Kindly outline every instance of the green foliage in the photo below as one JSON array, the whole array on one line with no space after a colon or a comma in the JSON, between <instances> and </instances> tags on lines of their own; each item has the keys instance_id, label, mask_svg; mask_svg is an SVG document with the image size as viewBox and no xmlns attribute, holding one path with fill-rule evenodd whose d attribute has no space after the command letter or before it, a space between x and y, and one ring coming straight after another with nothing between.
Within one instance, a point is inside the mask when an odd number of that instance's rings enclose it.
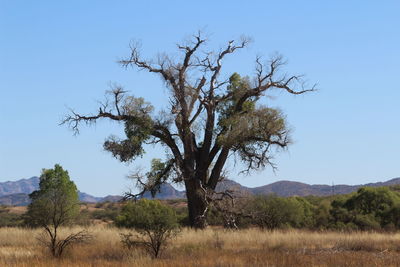
<instances>
[{"instance_id":1,"label":"green foliage","mask_svg":"<svg viewBox=\"0 0 400 267\"><path fill-rule=\"evenodd\" d=\"M219 125L222 128L228 129L224 135L219 136L218 140L221 144L238 146L244 143L253 143L254 139L259 140L258 138L268 139L267 134L270 137L286 131L286 127L283 115L276 109L268 108L264 107L256 108L256 100L259 98L253 97L248 99L240 106L240 110L235 110L235 108L242 97L251 87L248 77L242 78L239 74L235 73L230 77L229 84L227 87L227 91L233 96L219 105L220 116ZM247 142L251 140L253 142Z\"/></svg>"},{"instance_id":2,"label":"green foliage","mask_svg":"<svg viewBox=\"0 0 400 267\"><path fill-rule=\"evenodd\" d=\"M122 208L121 213L116 219L116 225L120 227L133 228L137 230L143 230L172 229L178 227L177 220L175 212L172 208L162 204L159 200L155 200L142 199L136 203L130 202L128 203Z\"/></svg>"},{"instance_id":3,"label":"green foliage","mask_svg":"<svg viewBox=\"0 0 400 267\"><path fill-rule=\"evenodd\" d=\"M298 203L297 206L299 206L300 211L297 216L295 221L293 221L291 225L295 227L308 228L312 228L316 225L315 219L316 221L315 214L315 207L309 202L304 198L300 197L294 197L293 201Z\"/></svg>"},{"instance_id":4,"label":"green foliage","mask_svg":"<svg viewBox=\"0 0 400 267\"><path fill-rule=\"evenodd\" d=\"M356 194L349 198L346 202L344 206L350 210L354 210L362 214L375 214L379 216L383 213L387 212L390 207L396 204L400 204L400 197L394 192L385 187L375 188L369 187L365 187L359 189Z\"/></svg>"},{"instance_id":5,"label":"green foliage","mask_svg":"<svg viewBox=\"0 0 400 267\"><path fill-rule=\"evenodd\" d=\"M346 195L324 196L290 197L279 197L275 195L263 196L256 196L245 201L245 210L239 212L241 215L236 222L239 227L245 227L253 225L268 229L284 228L291 227L296 228L319 229L330 229L343 231L364 230L391 230L400 229L400 196L395 187L384 187L380 188L361 188L356 192ZM209 221L211 225L223 225L223 215L218 210L210 208L209 213Z\"/></svg>"},{"instance_id":6,"label":"green foliage","mask_svg":"<svg viewBox=\"0 0 400 267\"><path fill-rule=\"evenodd\" d=\"M247 77L242 78L238 73L233 73L229 79L229 83L227 87L227 92L233 95L232 97L222 102L218 108L221 117L220 120L221 126L225 120L231 116L236 112L234 108L242 96L251 88L249 78ZM241 111L243 113L254 111L255 107L256 98L254 97L247 100L242 104Z\"/></svg>"},{"instance_id":7,"label":"green foliage","mask_svg":"<svg viewBox=\"0 0 400 267\"><path fill-rule=\"evenodd\" d=\"M380 221L379 219L374 216L374 214L356 214L352 222L353 223L360 229L363 230L378 230L381 228Z\"/></svg>"},{"instance_id":8,"label":"green foliage","mask_svg":"<svg viewBox=\"0 0 400 267\"><path fill-rule=\"evenodd\" d=\"M39 190L33 192L29 195L31 199L31 203L28 207L27 216L27 223L32 226L47 226L51 225L54 227L67 224L72 222L79 212L79 205L78 192L74 182L70 180L68 173L60 165L56 164L54 169L44 169L40 178Z\"/></svg>"},{"instance_id":9,"label":"green foliage","mask_svg":"<svg viewBox=\"0 0 400 267\"><path fill-rule=\"evenodd\" d=\"M219 109L220 117L218 125L223 133L218 136L217 142L223 146L231 147L232 151L238 155L242 161L248 165L248 169L256 169L264 167L270 163L271 158L269 149L271 144L284 148L290 143L289 132L284 116L280 110L256 105L259 96L248 97L245 101L243 97L251 89L250 80L246 77L242 78L239 74L235 73L230 77L229 84L227 90L232 96L220 104Z\"/></svg>"},{"instance_id":10,"label":"green foliage","mask_svg":"<svg viewBox=\"0 0 400 267\"><path fill-rule=\"evenodd\" d=\"M130 248L140 246L147 250L153 257L157 258L168 240L173 237L178 233L179 226L175 212L172 208L162 204L157 200L152 200L142 199L136 203L129 203L123 207L120 215L116 219L115 224L120 227L133 228L138 232L138 236L131 233L127 234L121 234L122 242L127 248Z\"/></svg>"},{"instance_id":11,"label":"green foliage","mask_svg":"<svg viewBox=\"0 0 400 267\"><path fill-rule=\"evenodd\" d=\"M125 130L126 139L122 140L114 136L110 136L105 142L103 146L105 150L109 151L118 159L123 162L128 162L138 157L142 156L145 152L143 148L143 143L148 140L153 129L153 121L150 115L153 110L153 106L140 97L138 98L131 96L127 96L125 99L122 107L123 113L130 117L130 119L125 121Z\"/></svg>"},{"instance_id":12,"label":"green foliage","mask_svg":"<svg viewBox=\"0 0 400 267\"><path fill-rule=\"evenodd\" d=\"M270 195L266 196L258 196L253 199L248 207L248 213L253 215L253 223L262 228L272 229L290 227L310 227L312 224L312 219L310 220L307 216L311 216L311 205L304 199L300 200L296 197L288 198L279 197L275 195Z\"/></svg>"},{"instance_id":13,"label":"green foliage","mask_svg":"<svg viewBox=\"0 0 400 267\"><path fill-rule=\"evenodd\" d=\"M355 193L351 194L348 196L342 196L332 201L332 208L330 212L332 217L333 225L350 225L354 226L358 229L365 230L375 230L383 228L387 228L398 227L396 216L397 207L400 205L400 197L397 192L393 191L386 187L380 187L376 188L368 187L361 188Z\"/></svg>"},{"instance_id":14,"label":"green foliage","mask_svg":"<svg viewBox=\"0 0 400 267\"><path fill-rule=\"evenodd\" d=\"M314 209L314 213L315 227L319 229L325 229L329 227L329 224L331 220L330 212L331 206L330 200L325 200L320 201Z\"/></svg>"},{"instance_id":15,"label":"green foliage","mask_svg":"<svg viewBox=\"0 0 400 267\"><path fill-rule=\"evenodd\" d=\"M382 219L382 224L389 228L395 228L400 229L400 204L397 203L389 209L384 215Z\"/></svg>"},{"instance_id":16,"label":"green foliage","mask_svg":"<svg viewBox=\"0 0 400 267\"><path fill-rule=\"evenodd\" d=\"M314 196L300 197L279 197L275 195L259 196L247 199L240 199L241 205L235 207L237 214L236 226L240 227L257 226L268 229L285 228L329 229L344 231L363 230L388 230L393 231L400 228L400 196L396 187L383 187L381 188L361 188L356 192L346 195L340 195L321 197ZM123 237L124 242L130 242L130 245L151 247L144 242L150 242L151 238L169 238L160 240L164 242L174 235L179 226L188 226L188 211L185 200L169 200L167 206L156 200L142 199L136 203L128 202L121 210L120 206L113 203L96 204L97 210L89 212L82 209L79 218L73 222L83 225L87 225L91 218L106 221L114 221L117 226L136 229L139 235L132 235ZM0 226L20 226L23 216L8 213L5 208L0 211ZM221 210L210 207L208 214L208 224L213 225L224 225L224 215ZM157 176L158 171L162 170L165 166L160 160L153 161L152 175ZM54 182L43 182L43 188L50 188ZM30 224L34 221L28 216ZM32 215L31 210L27 215ZM154 250L151 252L154 257ZM238 200L234 203L239 204Z\"/></svg>"},{"instance_id":17,"label":"green foliage","mask_svg":"<svg viewBox=\"0 0 400 267\"><path fill-rule=\"evenodd\" d=\"M389 188L390 190L395 192L400 193L400 185L393 185L389 186Z\"/></svg>"},{"instance_id":18,"label":"green foliage","mask_svg":"<svg viewBox=\"0 0 400 267\"><path fill-rule=\"evenodd\" d=\"M67 225L73 222L79 213L79 205L78 192L74 183L70 179L67 171L63 169L60 165L56 164L54 169L44 169L40 178L39 189L30 194L31 203L28 207L26 219L27 225L42 227L44 231L42 235L38 237L39 241L50 250L53 257L61 257L66 248L75 243L80 243L92 238L86 231L81 231L77 233L71 234L61 239L58 232L59 226Z\"/></svg>"},{"instance_id":19,"label":"green foliage","mask_svg":"<svg viewBox=\"0 0 400 267\"><path fill-rule=\"evenodd\" d=\"M180 226L190 226L189 218L188 213L188 208L186 207L181 207L177 208L174 208L177 217L177 221Z\"/></svg>"}]
</instances>

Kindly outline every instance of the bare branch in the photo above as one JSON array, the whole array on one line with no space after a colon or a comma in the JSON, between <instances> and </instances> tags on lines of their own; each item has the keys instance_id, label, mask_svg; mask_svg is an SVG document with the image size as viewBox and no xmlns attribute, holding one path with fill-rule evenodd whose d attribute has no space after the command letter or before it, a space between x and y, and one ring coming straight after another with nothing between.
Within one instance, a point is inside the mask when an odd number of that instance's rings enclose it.
<instances>
[{"instance_id":1,"label":"bare branch","mask_svg":"<svg viewBox=\"0 0 400 267\"><path fill-rule=\"evenodd\" d=\"M213 73L210 80L210 84L209 97L213 96L214 89L216 88L216 80L219 74L222 67L222 61L224 57L228 54L234 53L237 50L246 47L250 41L250 39L248 38L243 37L239 45L234 45L234 40L232 40L228 42L228 46L221 52L219 54L216 60L216 65L214 66L209 66L210 70L214 72Z\"/></svg>"},{"instance_id":2,"label":"bare branch","mask_svg":"<svg viewBox=\"0 0 400 267\"><path fill-rule=\"evenodd\" d=\"M136 181L136 188L142 188L140 192L135 194L131 192L127 192L124 194L123 201L132 199L136 200L142 197L146 192L150 192L153 198L159 193L162 185L166 182L170 175L173 170L175 163L175 159L169 159L165 164L164 168L154 173L155 169L143 175L140 170L138 170L132 173L128 177Z\"/></svg>"},{"instance_id":3,"label":"bare branch","mask_svg":"<svg viewBox=\"0 0 400 267\"><path fill-rule=\"evenodd\" d=\"M155 67L152 63L145 60L141 59L139 49L139 45L134 43L130 43L131 54L129 58L118 61L123 67L134 66L138 67L140 69L144 69L150 72L157 73L161 74L164 79L169 82L172 86L176 85L175 77L174 76L171 72L169 68L166 68L165 63L167 61L163 61L159 62L159 67Z\"/></svg>"}]
</instances>

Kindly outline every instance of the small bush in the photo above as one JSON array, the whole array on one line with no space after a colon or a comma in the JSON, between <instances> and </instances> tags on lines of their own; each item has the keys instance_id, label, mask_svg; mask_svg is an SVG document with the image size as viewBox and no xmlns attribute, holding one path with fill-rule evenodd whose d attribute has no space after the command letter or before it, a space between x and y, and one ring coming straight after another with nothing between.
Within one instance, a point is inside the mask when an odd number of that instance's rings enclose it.
<instances>
[{"instance_id":1,"label":"small bush","mask_svg":"<svg viewBox=\"0 0 400 267\"><path fill-rule=\"evenodd\" d=\"M157 200L151 200L143 199L135 203L129 203L122 208L121 215L117 216L116 221L116 225L120 227L132 228L136 230L137 234L130 233L126 234L121 234L122 243L129 249L137 247L142 247L155 258L159 257L162 250L165 246L168 240L175 236L178 232L179 228L175 211L171 208L162 204Z\"/></svg>"},{"instance_id":2,"label":"small bush","mask_svg":"<svg viewBox=\"0 0 400 267\"><path fill-rule=\"evenodd\" d=\"M267 196L255 196L249 203L248 207L248 212L253 218L253 223L261 228L270 229L307 226L313 224L310 204L305 200L300 201L296 198L285 198L274 195L269 195ZM309 217L311 217L309 222Z\"/></svg>"}]
</instances>

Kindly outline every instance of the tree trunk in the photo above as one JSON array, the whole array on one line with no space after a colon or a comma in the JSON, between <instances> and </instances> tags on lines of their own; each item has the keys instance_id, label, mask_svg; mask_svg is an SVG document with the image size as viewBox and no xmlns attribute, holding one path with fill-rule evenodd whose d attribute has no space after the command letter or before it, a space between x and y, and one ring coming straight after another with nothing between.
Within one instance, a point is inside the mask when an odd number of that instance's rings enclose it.
<instances>
[{"instance_id":1,"label":"tree trunk","mask_svg":"<svg viewBox=\"0 0 400 267\"><path fill-rule=\"evenodd\" d=\"M200 183L198 179L189 179L185 181L186 188L186 192L188 203L189 218L190 226L194 228L200 229L204 229L207 225L206 219L207 215L206 208L207 210L207 202L204 190L201 188Z\"/></svg>"}]
</instances>

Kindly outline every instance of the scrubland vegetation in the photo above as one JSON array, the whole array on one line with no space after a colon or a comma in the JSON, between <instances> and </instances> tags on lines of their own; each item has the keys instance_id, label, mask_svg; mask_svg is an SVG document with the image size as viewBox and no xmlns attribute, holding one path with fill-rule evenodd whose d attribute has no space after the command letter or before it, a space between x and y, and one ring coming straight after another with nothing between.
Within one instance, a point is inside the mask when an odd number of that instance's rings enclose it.
<instances>
[{"instance_id":1,"label":"scrubland vegetation","mask_svg":"<svg viewBox=\"0 0 400 267\"><path fill-rule=\"evenodd\" d=\"M84 230L92 236L87 242L75 244L67 248L61 257L55 258L38 240L44 230L30 226L23 207L1 207L0 222L4 227L0 228L0 266L400 266L400 239L398 213L399 202L398 187L389 188L365 188L351 194L325 197L297 197L283 198L275 196L260 197L238 200L235 208L238 230L224 228L224 217L220 210L210 209L208 216L209 227L204 230L196 230L188 228L186 200L150 201L140 201L136 204L113 203L81 204L80 214L72 224L60 228L59 238ZM157 234L159 229L174 232L162 241L161 248L156 256L143 241L148 241L148 233ZM132 238L128 244L126 237ZM162 221L159 216L167 219Z\"/></svg>"},{"instance_id":2,"label":"scrubland vegetation","mask_svg":"<svg viewBox=\"0 0 400 267\"><path fill-rule=\"evenodd\" d=\"M0 207L0 266L210 266L399 266L400 260L400 212L400 186L373 188L369 187L361 188L356 192L346 195L294 197L262 196L237 196L233 199L216 199L204 215L209 226L205 229L191 229L186 200L167 200L163 201L143 199L116 203L79 204L75 185L69 180L68 173L56 164L54 169L44 170L41 178L40 189L31 194L32 203L27 207Z\"/></svg>"},{"instance_id":3,"label":"scrubland vegetation","mask_svg":"<svg viewBox=\"0 0 400 267\"><path fill-rule=\"evenodd\" d=\"M400 186L395 186L376 188L362 188L356 192L346 195L336 195L324 197L309 196L305 197L293 197L285 198L272 195L243 198L236 198L234 207L229 200L223 210L211 207L208 213L207 220L208 224L212 226L224 227L226 223L225 218L226 213L234 217L238 228L258 227L266 229L296 229L319 230L350 231L364 230L371 231L397 231L400 227ZM107 202L94 204L81 203L79 216L75 218L73 225L89 226L95 224L107 225L113 224L123 208L127 204L121 203L111 203ZM0 210L0 227L26 226L26 207L12 207L2 206ZM176 218L181 228L189 225L186 200L177 199L161 201L164 205L170 206L175 212Z\"/></svg>"}]
</instances>

